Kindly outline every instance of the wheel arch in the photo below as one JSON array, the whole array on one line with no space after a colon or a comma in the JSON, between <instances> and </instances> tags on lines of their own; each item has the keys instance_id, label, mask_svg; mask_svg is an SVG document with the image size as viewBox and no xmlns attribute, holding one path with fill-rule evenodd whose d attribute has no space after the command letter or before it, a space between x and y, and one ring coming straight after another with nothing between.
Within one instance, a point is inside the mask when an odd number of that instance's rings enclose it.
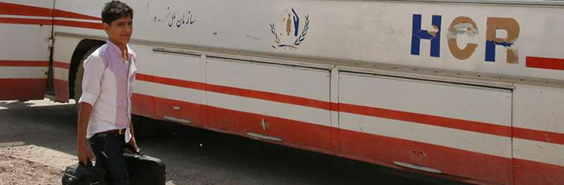
<instances>
[{"instance_id":1,"label":"wheel arch","mask_svg":"<svg viewBox=\"0 0 564 185\"><path fill-rule=\"evenodd\" d=\"M81 60L84 54L91 48L100 46L106 43L105 41L99 40L87 39L83 39L85 40L80 41L76 48L75 49L72 55L71 62L69 70L68 82L69 94L69 99L74 99L74 82L76 77L76 73L80 64L79 63Z\"/></svg>"}]
</instances>

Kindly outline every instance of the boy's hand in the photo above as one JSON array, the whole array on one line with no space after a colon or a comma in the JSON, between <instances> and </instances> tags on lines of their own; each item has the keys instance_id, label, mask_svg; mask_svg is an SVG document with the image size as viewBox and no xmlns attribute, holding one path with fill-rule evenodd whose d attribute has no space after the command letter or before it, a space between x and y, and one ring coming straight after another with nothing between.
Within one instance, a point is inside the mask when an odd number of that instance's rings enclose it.
<instances>
[{"instance_id":1,"label":"boy's hand","mask_svg":"<svg viewBox=\"0 0 564 185\"><path fill-rule=\"evenodd\" d=\"M91 150L86 144L87 143L78 144L81 146L78 146L78 154L79 162L84 165L86 165L84 166L88 165L90 161L90 165L91 163L91 161L95 160L95 158Z\"/></svg>"},{"instance_id":2,"label":"boy's hand","mask_svg":"<svg viewBox=\"0 0 564 185\"><path fill-rule=\"evenodd\" d=\"M130 146L126 149L130 150L130 152L139 154L140 152L140 150L136 143L135 137L133 137L129 140L131 141L127 144Z\"/></svg>"}]
</instances>

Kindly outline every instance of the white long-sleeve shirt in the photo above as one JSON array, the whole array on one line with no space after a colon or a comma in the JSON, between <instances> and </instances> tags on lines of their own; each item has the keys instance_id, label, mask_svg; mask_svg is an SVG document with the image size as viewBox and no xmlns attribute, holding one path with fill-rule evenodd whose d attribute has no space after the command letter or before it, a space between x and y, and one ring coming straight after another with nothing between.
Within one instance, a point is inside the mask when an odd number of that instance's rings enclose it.
<instances>
[{"instance_id":1,"label":"white long-sleeve shirt","mask_svg":"<svg viewBox=\"0 0 564 185\"><path fill-rule=\"evenodd\" d=\"M82 84L82 95L78 103L87 103L93 106L92 112L89 121L86 138L90 138L98 133L110 130L121 129L127 129L126 136L126 142L130 142L131 134L129 130L129 125L131 117L131 103L132 87L135 77L137 69L135 65L136 57L135 53L127 46L129 62L124 59L118 46L107 40L107 43L100 47L87 58L84 63L84 74Z\"/></svg>"}]
</instances>

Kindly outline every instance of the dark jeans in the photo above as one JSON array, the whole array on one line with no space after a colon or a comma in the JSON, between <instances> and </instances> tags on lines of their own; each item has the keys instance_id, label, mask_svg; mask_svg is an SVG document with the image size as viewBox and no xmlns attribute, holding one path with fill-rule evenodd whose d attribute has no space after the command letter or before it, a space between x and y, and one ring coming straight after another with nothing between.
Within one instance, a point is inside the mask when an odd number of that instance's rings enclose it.
<instances>
[{"instance_id":1,"label":"dark jeans","mask_svg":"<svg viewBox=\"0 0 564 185\"><path fill-rule=\"evenodd\" d=\"M90 144L93 152L96 158L96 167L102 167L106 172L106 178L110 184L117 185L128 185L128 172L126 164L123 156L125 144L124 138L123 134L97 134L88 140Z\"/></svg>"}]
</instances>

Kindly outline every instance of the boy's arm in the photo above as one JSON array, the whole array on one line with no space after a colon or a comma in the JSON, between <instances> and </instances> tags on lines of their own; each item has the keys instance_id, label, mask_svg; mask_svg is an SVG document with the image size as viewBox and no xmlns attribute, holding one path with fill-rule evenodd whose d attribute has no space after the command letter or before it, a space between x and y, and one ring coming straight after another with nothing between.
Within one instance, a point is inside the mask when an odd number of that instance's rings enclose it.
<instances>
[{"instance_id":1,"label":"boy's arm","mask_svg":"<svg viewBox=\"0 0 564 185\"><path fill-rule=\"evenodd\" d=\"M88 104L89 103L82 102L80 105L78 120L77 135L77 142L78 154L79 162L83 164L83 165L87 165L89 160L93 160L94 158L90 148L88 147L86 137L86 132L88 125L89 120L92 110L92 105Z\"/></svg>"},{"instance_id":2,"label":"boy's arm","mask_svg":"<svg viewBox=\"0 0 564 185\"><path fill-rule=\"evenodd\" d=\"M128 144L131 145L131 146L134 151L131 152L139 153L140 151L139 147L137 145L134 133L134 130L133 123L130 119L129 129L131 133L131 137L132 136Z\"/></svg>"},{"instance_id":3,"label":"boy's arm","mask_svg":"<svg viewBox=\"0 0 564 185\"><path fill-rule=\"evenodd\" d=\"M84 73L82 81L82 94L79 100L77 100L80 105L78 121L77 134L77 143L79 162L87 166L89 160L94 159L93 155L90 148L88 145L86 137L89 121L93 108L93 106L97 100L100 93L100 86L102 79L106 66L101 58L92 54L91 56L87 58L83 64L84 69Z\"/></svg>"}]
</instances>

